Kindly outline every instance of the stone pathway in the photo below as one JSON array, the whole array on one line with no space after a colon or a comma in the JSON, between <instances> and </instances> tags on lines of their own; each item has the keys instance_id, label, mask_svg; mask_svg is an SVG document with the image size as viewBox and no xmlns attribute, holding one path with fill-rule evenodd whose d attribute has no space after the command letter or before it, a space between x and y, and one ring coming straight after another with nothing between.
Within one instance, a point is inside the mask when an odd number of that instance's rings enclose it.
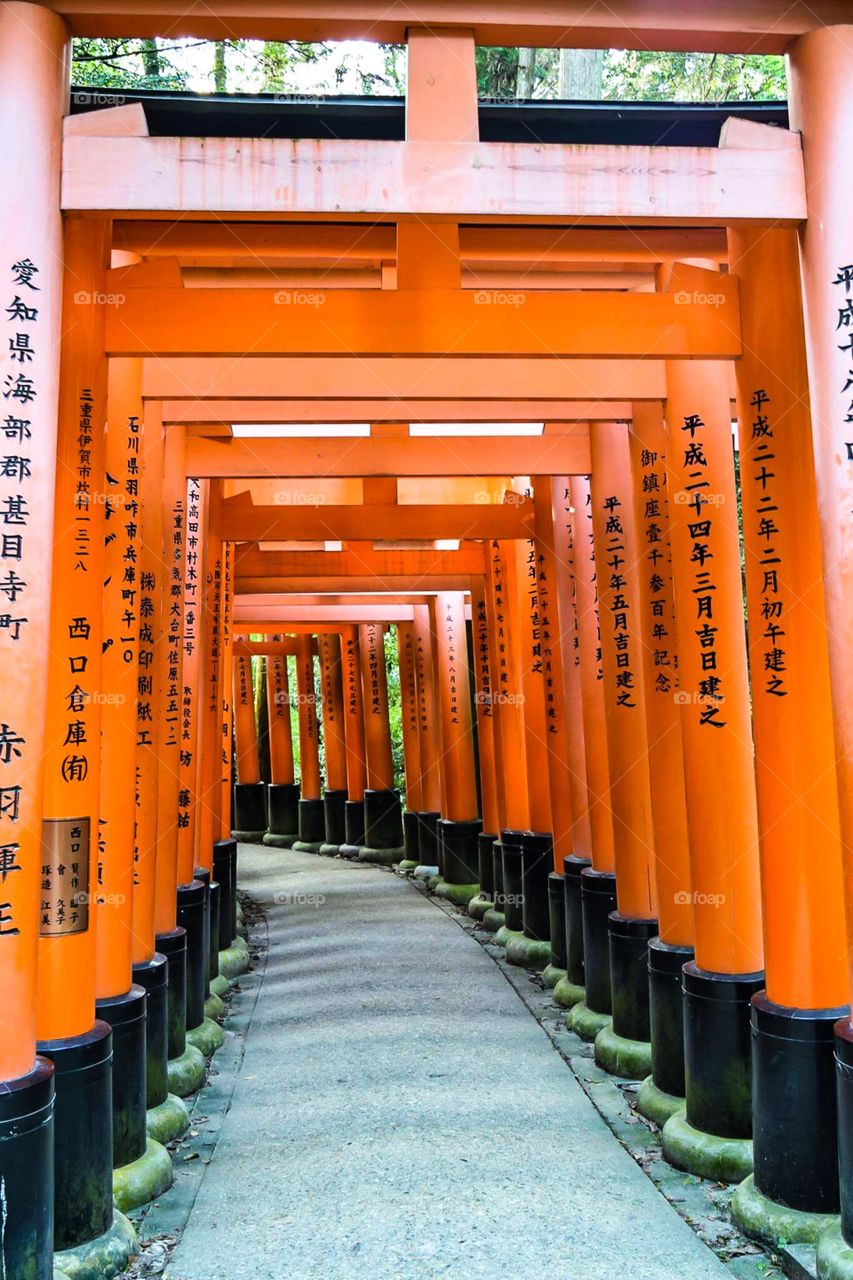
<instances>
[{"instance_id":1,"label":"stone pathway","mask_svg":"<svg viewBox=\"0 0 853 1280\"><path fill-rule=\"evenodd\" d=\"M182 1238L166 1271L167 1280L470 1280L505 1274L554 1280L730 1280L730 1273L664 1199L607 1128L543 1030L482 948L410 883L375 868L290 852L240 846L240 882L267 911L270 951L234 1096Z\"/></svg>"}]
</instances>

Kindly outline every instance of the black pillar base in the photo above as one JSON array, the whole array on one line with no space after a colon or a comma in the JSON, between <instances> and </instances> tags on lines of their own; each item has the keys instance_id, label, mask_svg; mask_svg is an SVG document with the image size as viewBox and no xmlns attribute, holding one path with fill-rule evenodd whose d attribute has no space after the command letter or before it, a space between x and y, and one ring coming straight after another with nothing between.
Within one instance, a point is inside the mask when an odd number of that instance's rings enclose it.
<instances>
[{"instance_id":1,"label":"black pillar base","mask_svg":"<svg viewBox=\"0 0 853 1280\"><path fill-rule=\"evenodd\" d=\"M426 867L438 867L439 849L438 825L441 815L436 811L417 811L418 825L418 849L419 865Z\"/></svg>"},{"instance_id":2,"label":"black pillar base","mask_svg":"<svg viewBox=\"0 0 853 1280\"><path fill-rule=\"evenodd\" d=\"M211 879L208 886L209 918L209 938L207 951L208 957L208 982L207 989L209 995L210 985L219 975L219 939L221 895L221 886L217 880Z\"/></svg>"},{"instance_id":3,"label":"black pillar base","mask_svg":"<svg viewBox=\"0 0 853 1280\"><path fill-rule=\"evenodd\" d=\"M693 959L693 949L688 946L678 946L664 943L658 936L648 942L648 969L650 1024L652 1051L652 1079L657 1089L673 1097L684 1097L685 1091L684 1040L684 1001L682 991L682 967Z\"/></svg>"},{"instance_id":4,"label":"black pillar base","mask_svg":"<svg viewBox=\"0 0 853 1280\"><path fill-rule=\"evenodd\" d=\"M438 821L438 834L439 846L443 852L443 860L445 882L452 885L460 885L473 886L478 884L479 867L478 838L482 829L482 821L478 818L461 822L443 818Z\"/></svg>"},{"instance_id":5,"label":"black pillar base","mask_svg":"<svg viewBox=\"0 0 853 1280\"><path fill-rule=\"evenodd\" d=\"M383 850L402 849L403 845L402 811L401 798L398 792L392 789L367 789L364 793L365 831L365 846L369 849Z\"/></svg>"},{"instance_id":6,"label":"black pillar base","mask_svg":"<svg viewBox=\"0 0 853 1280\"><path fill-rule=\"evenodd\" d=\"M584 955L583 922L581 899L581 872L592 865L590 859L571 855L563 859L563 877L565 924L565 965L568 982L578 987L585 987Z\"/></svg>"},{"instance_id":7,"label":"black pillar base","mask_svg":"<svg viewBox=\"0 0 853 1280\"><path fill-rule=\"evenodd\" d=\"M267 828L263 843L281 847L287 847L286 842L293 843L298 837L298 804L300 796L300 786L295 784L268 784L267 789Z\"/></svg>"},{"instance_id":8,"label":"black pillar base","mask_svg":"<svg viewBox=\"0 0 853 1280\"><path fill-rule=\"evenodd\" d=\"M548 877L548 899L551 953L553 967L565 971L567 962L566 955L565 905L564 876L552 871Z\"/></svg>"},{"instance_id":9,"label":"black pillar base","mask_svg":"<svg viewBox=\"0 0 853 1280\"><path fill-rule=\"evenodd\" d=\"M420 826L418 812L407 809L403 814L403 844L406 861L416 866L420 865L420 842L419 838Z\"/></svg>"},{"instance_id":10,"label":"black pillar base","mask_svg":"<svg viewBox=\"0 0 853 1280\"><path fill-rule=\"evenodd\" d=\"M345 805L345 841L341 846L340 852L343 857L353 860L358 858L365 841L365 814L363 800L346 800Z\"/></svg>"},{"instance_id":11,"label":"black pillar base","mask_svg":"<svg viewBox=\"0 0 853 1280\"><path fill-rule=\"evenodd\" d=\"M478 876L481 896L493 901L494 889L494 846L497 836L493 833L481 832L478 837Z\"/></svg>"},{"instance_id":12,"label":"black pillar base","mask_svg":"<svg viewBox=\"0 0 853 1280\"><path fill-rule=\"evenodd\" d=\"M262 782L256 783L235 783L233 790L233 836L244 842L260 842L267 828L267 815L266 784Z\"/></svg>"},{"instance_id":13,"label":"black pillar base","mask_svg":"<svg viewBox=\"0 0 853 1280\"><path fill-rule=\"evenodd\" d=\"M616 875L609 872L599 872L590 866L581 870L580 877L586 1007L595 1013L611 1015L612 1009L608 916L616 909Z\"/></svg>"},{"instance_id":14,"label":"black pillar base","mask_svg":"<svg viewBox=\"0 0 853 1280\"><path fill-rule=\"evenodd\" d=\"M55 1170L54 1193L54 1248L56 1252L85 1244L106 1232L113 1223L112 1150L112 1034L107 1022L96 1020L90 1030L80 1036L39 1043L39 1052L50 1058L55 1066L54 1156Z\"/></svg>"},{"instance_id":15,"label":"black pillar base","mask_svg":"<svg viewBox=\"0 0 853 1280\"><path fill-rule=\"evenodd\" d=\"M328 849L324 848L324 852L337 852L340 846L346 842L345 807L347 800L347 792L341 789L333 790L326 789L323 799L324 811L324 842Z\"/></svg>"},{"instance_id":16,"label":"black pillar base","mask_svg":"<svg viewBox=\"0 0 853 1280\"><path fill-rule=\"evenodd\" d=\"M298 831L300 836L293 846L297 851L308 852L318 852L325 839L325 818L323 800L319 798L301 798L298 803L299 821Z\"/></svg>"},{"instance_id":17,"label":"black pillar base","mask_svg":"<svg viewBox=\"0 0 853 1280\"><path fill-rule=\"evenodd\" d=\"M849 1246L853 1249L853 1026L848 1016L839 1020L834 1027L835 1042L836 1090L838 1114L838 1150L839 1160L841 1228L843 1237Z\"/></svg>"},{"instance_id":18,"label":"black pillar base","mask_svg":"<svg viewBox=\"0 0 853 1280\"><path fill-rule=\"evenodd\" d=\"M523 929L523 859L522 832L508 829L504 829L501 834L501 852L503 889L500 900L496 898L496 907L503 910L506 929L520 933Z\"/></svg>"},{"instance_id":19,"label":"black pillar base","mask_svg":"<svg viewBox=\"0 0 853 1280\"><path fill-rule=\"evenodd\" d=\"M169 932L156 935L155 944L158 951L167 958L168 965L168 1058L172 1059L180 1057L186 1050L186 932L184 928L179 927Z\"/></svg>"},{"instance_id":20,"label":"black pillar base","mask_svg":"<svg viewBox=\"0 0 853 1280\"><path fill-rule=\"evenodd\" d=\"M523 929L525 936L535 941L548 942L550 937L549 895L548 878L554 867L553 839L550 833L532 832L523 832L522 841L522 867Z\"/></svg>"},{"instance_id":21,"label":"black pillar base","mask_svg":"<svg viewBox=\"0 0 853 1280\"><path fill-rule=\"evenodd\" d=\"M498 909L503 910L504 885L503 878L503 857L502 846L500 838L496 837L492 845L492 865L493 901Z\"/></svg>"},{"instance_id":22,"label":"black pillar base","mask_svg":"<svg viewBox=\"0 0 853 1280\"><path fill-rule=\"evenodd\" d=\"M218 950L225 950L230 947L236 933L236 873L237 841L231 838L215 841L213 847L213 876L220 886L219 939Z\"/></svg>"},{"instance_id":23,"label":"black pillar base","mask_svg":"<svg viewBox=\"0 0 853 1280\"><path fill-rule=\"evenodd\" d=\"M114 1168L119 1168L143 1156L147 1145L146 1122L146 1021L147 994L143 985L132 985L129 991L119 996L96 1000L96 1015L112 1028L113 1069L112 1110L112 1159Z\"/></svg>"},{"instance_id":24,"label":"black pillar base","mask_svg":"<svg viewBox=\"0 0 853 1280\"><path fill-rule=\"evenodd\" d=\"M722 1138L750 1139L752 1135L752 1108L750 1024L751 999L764 985L764 973L732 975L704 971L692 961L683 966L686 1120L693 1129Z\"/></svg>"},{"instance_id":25,"label":"black pillar base","mask_svg":"<svg viewBox=\"0 0 853 1280\"><path fill-rule=\"evenodd\" d=\"M775 1203L806 1213L834 1214L840 1211L837 1139L838 1111L835 1087L834 1028L839 1016L848 1012L844 1009L801 1010L775 1005L762 991L751 999L752 1042L754 1183L758 1191Z\"/></svg>"},{"instance_id":26,"label":"black pillar base","mask_svg":"<svg viewBox=\"0 0 853 1280\"><path fill-rule=\"evenodd\" d=\"M658 925L656 919L626 918L617 911L612 911L608 918L611 984L611 1005L613 1032L624 1039L642 1042L650 1041L648 958L648 943L657 933Z\"/></svg>"},{"instance_id":27,"label":"black pillar base","mask_svg":"<svg viewBox=\"0 0 853 1280\"><path fill-rule=\"evenodd\" d=\"M54 1241L54 1148L53 1125L54 1097L54 1065L48 1058L37 1057L33 1069L23 1076L4 1082L0 1097L0 1167L2 1171L4 1199L3 1214L3 1261L8 1277L26 1277L30 1280L52 1280Z\"/></svg>"},{"instance_id":28,"label":"black pillar base","mask_svg":"<svg viewBox=\"0 0 853 1280\"><path fill-rule=\"evenodd\" d=\"M203 936L203 992L205 1001L209 997L211 976L210 969L211 911L211 873L205 868L194 868L194 879L201 882L204 886L204 913Z\"/></svg>"},{"instance_id":29,"label":"black pillar base","mask_svg":"<svg viewBox=\"0 0 853 1280\"><path fill-rule=\"evenodd\" d=\"M185 1017L187 1030L193 1030L204 1022L205 981L206 977L205 962L205 934L206 930L205 911L205 884L198 880L193 880L190 884L177 886L177 924L186 931L186 1000Z\"/></svg>"},{"instance_id":30,"label":"black pillar base","mask_svg":"<svg viewBox=\"0 0 853 1280\"><path fill-rule=\"evenodd\" d=\"M146 1033L146 1108L150 1109L158 1106L167 1099L168 1089L169 1030L168 1015L168 981L169 971L167 957L156 951L151 959L133 966L133 982L146 989L147 996Z\"/></svg>"}]
</instances>

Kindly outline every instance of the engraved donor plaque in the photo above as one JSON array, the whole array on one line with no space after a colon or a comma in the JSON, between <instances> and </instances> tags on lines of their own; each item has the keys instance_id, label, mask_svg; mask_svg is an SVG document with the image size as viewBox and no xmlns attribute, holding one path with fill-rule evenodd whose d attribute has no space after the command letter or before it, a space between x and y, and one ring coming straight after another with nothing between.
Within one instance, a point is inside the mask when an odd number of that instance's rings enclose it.
<instances>
[{"instance_id":1,"label":"engraved donor plaque","mask_svg":"<svg viewBox=\"0 0 853 1280\"><path fill-rule=\"evenodd\" d=\"M44 819L42 829L42 859L40 883L40 935L45 936L63 935L85 931L88 927L89 913L89 874L90 818Z\"/></svg>"}]
</instances>

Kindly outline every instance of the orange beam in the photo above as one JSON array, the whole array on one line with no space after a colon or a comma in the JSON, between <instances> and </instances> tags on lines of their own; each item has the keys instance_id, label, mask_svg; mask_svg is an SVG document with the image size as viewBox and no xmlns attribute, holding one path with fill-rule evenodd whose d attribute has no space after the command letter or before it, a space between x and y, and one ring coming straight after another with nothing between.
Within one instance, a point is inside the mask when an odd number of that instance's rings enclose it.
<instances>
[{"instance_id":1,"label":"orange beam","mask_svg":"<svg viewBox=\"0 0 853 1280\"><path fill-rule=\"evenodd\" d=\"M163 403L163 422L168 425L186 425L189 433L203 435L207 424L299 424L399 422L411 423L504 422L536 422L559 423L598 420L629 420L631 415L631 402L626 400L504 400L496 397L492 400L334 400L232 399L168 400Z\"/></svg>"},{"instance_id":2,"label":"orange beam","mask_svg":"<svg viewBox=\"0 0 853 1280\"><path fill-rule=\"evenodd\" d=\"M405 505L391 504L336 506L252 506L244 502L231 508L226 502L219 513L216 532L224 539L234 541L345 540L366 540L522 538L530 536L531 504L512 506L478 504L440 505Z\"/></svg>"}]
</instances>

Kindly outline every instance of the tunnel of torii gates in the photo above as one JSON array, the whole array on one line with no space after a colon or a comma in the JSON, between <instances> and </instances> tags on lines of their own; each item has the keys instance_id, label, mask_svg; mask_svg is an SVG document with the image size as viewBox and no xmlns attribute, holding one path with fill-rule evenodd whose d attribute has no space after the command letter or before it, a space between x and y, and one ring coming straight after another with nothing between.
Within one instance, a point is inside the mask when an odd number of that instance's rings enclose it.
<instances>
[{"instance_id":1,"label":"tunnel of torii gates","mask_svg":"<svg viewBox=\"0 0 853 1280\"><path fill-rule=\"evenodd\" d=\"M87 1248L130 1254L134 1231L121 1212L169 1185L167 1150L220 1037L221 996L249 961L235 901L237 839L263 841L280 860L289 846L398 865L483 921L517 964L540 969L607 1071L643 1081L638 1108L659 1125L665 1158L698 1175L739 1184L732 1213L752 1235L816 1241L821 1276L853 1275L853 1033L849 1019L851 749L850 433L853 420L853 28L845 1L708 0L704 5L460 2L456 27L435 0L250 4L213 0L184 14L171 0L0 3L2 410L0 638L1 1274L40 1280ZM68 51L71 34L407 41L406 137L396 140L150 136L138 102L69 115ZM714 147L480 142L474 69L475 44L786 52L789 61L790 129L731 116ZM394 789L384 644L392 626L399 652L406 798ZM271 779L261 782L251 668L265 669ZM542 424L539 435L513 429L442 436L441 423ZM301 438L245 434L238 426L307 423ZM290 711L297 702L300 778L295 777ZM342 439L324 434L324 423L364 424Z\"/></svg>"}]
</instances>

